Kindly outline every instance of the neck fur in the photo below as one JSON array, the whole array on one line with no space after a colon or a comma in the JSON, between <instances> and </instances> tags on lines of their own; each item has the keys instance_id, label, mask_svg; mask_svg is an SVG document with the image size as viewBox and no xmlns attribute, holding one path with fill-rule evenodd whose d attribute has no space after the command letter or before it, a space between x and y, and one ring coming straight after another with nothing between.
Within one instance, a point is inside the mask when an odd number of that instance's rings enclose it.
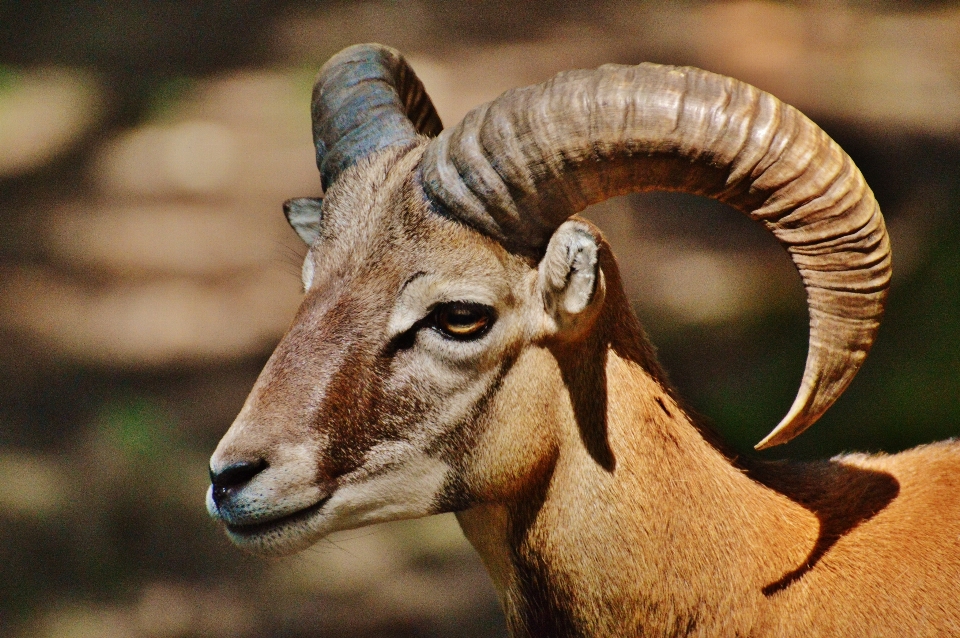
<instances>
[{"instance_id":1,"label":"neck fur","mask_svg":"<svg viewBox=\"0 0 960 638\"><path fill-rule=\"evenodd\" d=\"M623 299L614 299L600 318L595 336L565 352L554 352L562 379L557 381L563 409L554 417L559 447L553 468L516 501L479 506L458 515L465 533L481 554L499 591L512 633L517 636L686 635L751 635L771 629L770 601L812 557L821 525L814 507L795 494L789 496L771 485L780 485L780 467L770 463L746 467L724 450L709 432L697 426L669 392L641 329Z\"/></svg>"},{"instance_id":2,"label":"neck fur","mask_svg":"<svg viewBox=\"0 0 960 638\"><path fill-rule=\"evenodd\" d=\"M888 463L856 458L807 463L769 462L737 458L713 432L692 420L672 393L626 297L611 253L603 249L599 257L608 282L606 301L594 327L583 342L547 347L555 399L543 425L553 432L556 448L552 463L512 499L492 502L458 513L461 526L489 569L514 636L566 636L809 635L830 619L835 635L868 635L882 598L891 614L905 604L893 591L875 592L873 598L858 596L858 582L871 577L887 582L876 538L899 533L873 517L889 506L906 508L924 492L904 497ZM916 564L943 579L942 571L917 559Z\"/></svg>"}]
</instances>

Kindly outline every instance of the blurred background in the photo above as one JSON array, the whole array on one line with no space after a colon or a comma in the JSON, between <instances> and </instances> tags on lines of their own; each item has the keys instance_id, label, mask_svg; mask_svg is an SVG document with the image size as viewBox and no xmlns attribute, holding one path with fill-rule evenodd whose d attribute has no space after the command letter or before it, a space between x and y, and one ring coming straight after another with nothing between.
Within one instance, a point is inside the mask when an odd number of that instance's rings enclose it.
<instances>
[{"instance_id":1,"label":"blurred background","mask_svg":"<svg viewBox=\"0 0 960 638\"><path fill-rule=\"evenodd\" d=\"M301 245L284 221L279 204L286 198L320 194L310 137L309 96L314 73L327 57L353 42L379 41L402 49L420 75L447 126L507 88L543 81L559 70L646 61L692 65L744 79L804 110L852 155L876 193L892 233L895 275L889 308L876 348L848 392L813 430L768 457L812 458L851 450L891 451L960 434L960 5L901 1L694 2L440 0L151 2L139 0L16 3L0 0L0 635L28 638L242 636L505 636L492 586L450 515L337 535L299 556L278 560L253 559L234 550L205 514L206 462L298 306ZM739 449L747 451L781 418L796 392L806 354L807 320L799 278L774 240L738 213L698 198L651 194L614 199L587 212L609 235L624 268L629 293L680 393Z\"/></svg>"}]
</instances>

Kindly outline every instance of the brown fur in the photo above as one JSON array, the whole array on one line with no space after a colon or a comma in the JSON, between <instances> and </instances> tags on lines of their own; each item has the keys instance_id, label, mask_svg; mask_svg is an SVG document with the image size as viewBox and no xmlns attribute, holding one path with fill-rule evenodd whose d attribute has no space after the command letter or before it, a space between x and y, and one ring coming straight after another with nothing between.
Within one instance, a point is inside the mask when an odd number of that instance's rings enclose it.
<instances>
[{"instance_id":1,"label":"brown fur","mask_svg":"<svg viewBox=\"0 0 960 638\"><path fill-rule=\"evenodd\" d=\"M515 636L960 636L960 445L947 441L888 456L850 455L812 464L735 459L715 443L713 434L693 422L670 395L623 294L610 295L593 338L571 350L553 349L539 370L554 378L562 402L551 419L558 443L552 468L511 500L488 504L457 515L494 577ZM604 265L609 282L616 266L610 257Z\"/></svg>"},{"instance_id":2,"label":"brown fur","mask_svg":"<svg viewBox=\"0 0 960 638\"><path fill-rule=\"evenodd\" d=\"M600 239L600 265L607 289L593 327L574 339L547 330L537 286L537 263L433 211L424 198L414 170L423 147L385 152L344 172L327 197L322 237L312 250L317 274L293 326L263 372L243 411L213 457L219 468L242 459L263 458L268 469L254 481L274 481L236 508L239 523L277 520L269 494L286 495L311 518L242 541L255 550L273 553L297 550L331 530L389 518L341 520L324 510L343 492L416 500L417 494L361 491L374 472L362 474L378 445L422 441L422 457L449 470L428 507L400 509L396 517L457 510L462 527L489 569L515 636L960 636L960 444L940 443L889 456L847 456L810 464L752 462L734 457L714 433L693 421L671 392L623 292L615 259ZM440 282L467 282L469 292L493 297L500 318L478 352L467 357L422 328L388 339L385 332L396 308L436 293L410 291L431 277Z\"/></svg>"}]
</instances>

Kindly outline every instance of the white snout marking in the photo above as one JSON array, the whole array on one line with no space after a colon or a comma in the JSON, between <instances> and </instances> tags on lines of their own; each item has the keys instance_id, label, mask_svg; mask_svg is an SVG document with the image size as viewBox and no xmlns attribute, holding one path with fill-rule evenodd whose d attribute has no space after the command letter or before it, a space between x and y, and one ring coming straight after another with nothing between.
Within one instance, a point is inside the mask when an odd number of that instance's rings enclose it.
<instances>
[{"instance_id":1,"label":"white snout marking","mask_svg":"<svg viewBox=\"0 0 960 638\"><path fill-rule=\"evenodd\" d=\"M375 523L426 516L435 513L434 506L451 471L447 464L423 452L411 442L395 441L378 444L367 453L363 466L352 473L341 478L340 485L326 502L303 498L315 491L312 487L299 491L299 498L270 499L270 489L244 496L234 511L240 510L240 520L246 523L277 520L279 525L250 534L240 530L230 534L235 543L252 551L269 555L286 555L306 548L332 532L352 529ZM212 500L212 493L208 490L208 506L216 517L227 522L239 522L236 517L216 507ZM302 518L286 522L277 516L294 514L303 508L322 502L322 506ZM283 486L274 484L274 488L286 491ZM276 479L285 474L279 470Z\"/></svg>"},{"instance_id":2,"label":"white snout marking","mask_svg":"<svg viewBox=\"0 0 960 638\"><path fill-rule=\"evenodd\" d=\"M324 512L336 530L350 529L378 522L418 517L434 513L433 508L451 471L450 466L440 460L430 456L407 441L391 441L376 445L367 453L363 467L352 475L348 475L324 507Z\"/></svg>"}]
</instances>

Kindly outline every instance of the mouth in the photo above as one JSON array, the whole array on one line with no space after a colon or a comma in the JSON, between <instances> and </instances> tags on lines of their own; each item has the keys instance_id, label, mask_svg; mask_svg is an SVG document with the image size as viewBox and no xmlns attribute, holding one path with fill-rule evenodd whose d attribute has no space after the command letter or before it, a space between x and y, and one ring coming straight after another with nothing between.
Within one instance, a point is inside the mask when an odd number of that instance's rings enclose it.
<instances>
[{"instance_id":1,"label":"mouth","mask_svg":"<svg viewBox=\"0 0 960 638\"><path fill-rule=\"evenodd\" d=\"M225 523L225 527L228 534L238 540L250 540L279 530L283 528L306 522L321 510L329 500L331 496L326 496L312 505L283 516L265 521L247 524L237 524Z\"/></svg>"}]
</instances>

